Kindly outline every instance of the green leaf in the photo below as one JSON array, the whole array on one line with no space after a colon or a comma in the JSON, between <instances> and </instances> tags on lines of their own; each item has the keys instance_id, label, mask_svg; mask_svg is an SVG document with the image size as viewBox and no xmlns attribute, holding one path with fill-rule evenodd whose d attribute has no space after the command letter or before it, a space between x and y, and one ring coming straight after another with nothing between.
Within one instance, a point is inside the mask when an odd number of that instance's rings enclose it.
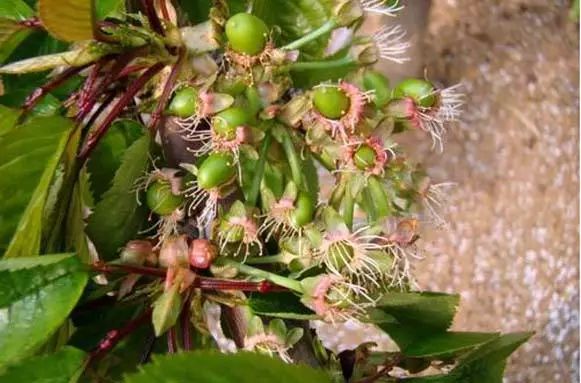
<instances>
[{"instance_id":1,"label":"green leaf","mask_svg":"<svg viewBox=\"0 0 581 383\"><path fill-rule=\"evenodd\" d=\"M0 104L0 136L11 130L17 123L18 119L20 115L20 111L10 108Z\"/></svg>"},{"instance_id":2,"label":"green leaf","mask_svg":"<svg viewBox=\"0 0 581 383\"><path fill-rule=\"evenodd\" d=\"M109 260L115 258L119 248L125 245L127 241L134 239L147 215L146 206L138 204L135 191L136 181L145 174L149 166L149 152L150 138L146 135L133 143L124 154L122 162L115 175L111 188L103 194L103 199L96 205L93 213L89 218L86 231L102 259Z\"/></svg>"},{"instance_id":3,"label":"green leaf","mask_svg":"<svg viewBox=\"0 0 581 383\"><path fill-rule=\"evenodd\" d=\"M32 29L18 24L19 21L29 18L33 15L33 11L27 4L20 0L5 0L0 3L0 63L4 62L22 41L31 34Z\"/></svg>"},{"instance_id":4,"label":"green leaf","mask_svg":"<svg viewBox=\"0 0 581 383\"><path fill-rule=\"evenodd\" d=\"M22 75L3 75L1 79L4 87L4 95L0 97L0 103L13 107L20 107L27 96L35 89L47 81L47 73L42 72ZM31 32L26 39L10 54L9 61L18 61L27 58L59 52L66 49L67 45L54 39L44 31L39 29L27 29ZM45 109L45 105L53 106L53 100L45 96L31 113L33 116L38 109ZM58 91L65 90L68 82L52 93L56 95ZM71 91L62 94L61 99L69 97Z\"/></svg>"},{"instance_id":5,"label":"green leaf","mask_svg":"<svg viewBox=\"0 0 581 383\"><path fill-rule=\"evenodd\" d=\"M164 291L156 300L153 305L152 320L155 333L158 337L167 331L171 327L175 325L180 313L182 305L182 299L179 291L180 283L175 282L169 289Z\"/></svg>"},{"instance_id":6,"label":"green leaf","mask_svg":"<svg viewBox=\"0 0 581 383\"><path fill-rule=\"evenodd\" d=\"M251 294L248 300L248 304L254 313L259 315L275 317L287 319L307 320L316 319L318 318L316 314L301 303L299 297L292 293L288 293L279 293L263 294L257 293Z\"/></svg>"},{"instance_id":7,"label":"green leaf","mask_svg":"<svg viewBox=\"0 0 581 383\"><path fill-rule=\"evenodd\" d=\"M449 375L443 375L404 379L405 382L416 383L502 383L504 370L506 365L506 358L533 335L530 331L522 333L514 333L498 336L473 351L467 356L461 360L459 365L452 370Z\"/></svg>"},{"instance_id":8,"label":"green leaf","mask_svg":"<svg viewBox=\"0 0 581 383\"><path fill-rule=\"evenodd\" d=\"M130 145L143 135L143 127L137 122L130 120L118 120L110 127L93 152L87 164L88 171L90 175L91 187L96 201L100 200L102 196L111 186L115 173L121 164L124 153Z\"/></svg>"},{"instance_id":9,"label":"green leaf","mask_svg":"<svg viewBox=\"0 0 581 383\"><path fill-rule=\"evenodd\" d=\"M69 133L73 124L66 118L56 117L41 117L33 119L0 137L0 176L3 181L0 184L0 252L6 257L28 256L40 253L40 246L42 219L46 200L52 179L66 144Z\"/></svg>"},{"instance_id":10,"label":"green leaf","mask_svg":"<svg viewBox=\"0 0 581 383\"><path fill-rule=\"evenodd\" d=\"M125 2L124 0L100 0L95 3L96 11L96 19L102 20L108 17L112 17L120 19L123 19L123 15L126 13Z\"/></svg>"},{"instance_id":11,"label":"green leaf","mask_svg":"<svg viewBox=\"0 0 581 383\"><path fill-rule=\"evenodd\" d=\"M377 305L377 309L385 315L386 319L376 324L385 330L405 353L407 347L424 338L445 332L450 326L454 317L459 301L459 296L440 293L422 292L391 292L383 295Z\"/></svg>"},{"instance_id":12,"label":"green leaf","mask_svg":"<svg viewBox=\"0 0 581 383\"><path fill-rule=\"evenodd\" d=\"M30 35L31 29L19 25L17 21L6 18L0 17L0 63L3 63L22 42Z\"/></svg>"},{"instance_id":13,"label":"green leaf","mask_svg":"<svg viewBox=\"0 0 581 383\"><path fill-rule=\"evenodd\" d=\"M502 335L480 347L465 358L461 363L459 367L469 365L475 363L480 363L495 364L503 361L521 345L527 341L534 333L532 332L521 332L517 333L511 333Z\"/></svg>"},{"instance_id":14,"label":"green leaf","mask_svg":"<svg viewBox=\"0 0 581 383\"><path fill-rule=\"evenodd\" d=\"M85 358L85 352L72 347L65 347L53 354L34 357L23 361L16 365L10 366L4 374L0 375L0 381L5 382L47 383L73 383L77 381L81 373Z\"/></svg>"},{"instance_id":15,"label":"green leaf","mask_svg":"<svg viewBox=\"0 0 581 383\"><path fill-rule=\"evenodd\" d=\"M223 383L228 382L247 383L266 382L289 383L330 383L331 379L322 371L314 369L305 365L295 365L287 364L278 359L253 353L241 352L234 354L227 355L216 352L204 351L195 351L197 352L182 353L172 356L167 356L155 358L152 364L144 366L139 373L127 376L125 382L130 383L185 382L194 381L198 383Z\"/></svg>"},{"instance_id":16,"label":"green leaf","mask_svg":"<svg viewBox=\"0 0 581 383\"><path fill-rule=\"evenodd\" d=\"M436 334L426 338L423 338L405 348L405 355L409 357L419 357L429 358L440 357L448 357L474 348L490 341L498 337L498 333L459 332L446 332Z\"/></svg>"},{"instance_id":17,"label":"green leaf","mask_svg":"<svg viewBox=\"0 0 581 383\"><path fill-rule=\"evenodd\" d=\"M32 354L54 333L67 317L80 297L88 278L87 274L74 254L57 254L24 258L6 259L0 261L0 315L3 319L0 323L0 369L11 363L16 362Z\"/></svg>"},{"instance_id":18,"label":"green leaf","mask_svg":"<svg viewBox=\"0 0 581 383\"><path fill-rule=\"evenodd\" d=\"M86 172L81 170L78 181L74 185L68 211L66 224L65 237L65 248L69 251L74 251L78 256L81 261L87 264L91 262L91 256L85 231L85 212L88 206L87 200L90 198L89 187Z\"/></svg>"},{"instance_id":19,"label":"green leaf","mask_svg":"<svg viewBox=\"0 0 581 383\"><path fill-rule=\"evenodd\" d=\"M39 17L44 27L56 38L64 41L73 42L93 39L93 30L95 14L94 1L90 0L39 0L38 5Z\"/></svg>"},{"instance_id":20,"label":"green leaf","mask_svg":"<svg viewBox=\"0 0 581 383\"><path fill-rule=\"evenodd\" d=\"M0 17L2 17L14 20L23 20L29 18L33 16L33 11L26 3L21 0L4 0L0 2Z\"/></svg>"},{"instance_id":21,"label":"green leaf","mask_svg":"<svg viewBox=\"0 0 581 383\"><path fill-rule=\"evenodd\" d=\"M107 46L93 43L81 48L68 51L33 57L11 63L0 67L0 73L5 74L21 74L39 72L50 70L60 66L72 66L76 67L85 65L96 61L103 56L110 53L114 53L119 50L113 46Z\"/></svg>"},{"instance_id":22,"label":"green leaf","mask_svg":"<svg viewBox=\"0 0 581 383\"><path fill-rule=\"evenodd\" d=\"M383 295L376 306L381 310L393 316L401 323L414 323L419 324L436 329L445 330L450 326L456 312L460 297L456 294L450 294L431 292L390 292Z\"/></svg>"}]
</instances>

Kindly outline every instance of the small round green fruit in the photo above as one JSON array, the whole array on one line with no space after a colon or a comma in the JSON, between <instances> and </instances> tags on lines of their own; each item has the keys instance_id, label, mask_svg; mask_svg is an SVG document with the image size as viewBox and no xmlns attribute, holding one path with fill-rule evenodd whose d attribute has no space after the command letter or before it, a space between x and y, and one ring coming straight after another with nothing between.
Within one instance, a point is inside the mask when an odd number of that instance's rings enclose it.
<instances>
[{"instance_id":1,"label":"small round green fruit","mask_svg":"<svg viewBox=\"0 0 581 383\"><path fill-rule=\"evenodd\" d=\"M151 211L160 216L166 216L170 215L183 204L185 198L181 195L177 195L173 194L170 183L158 180L150 184L146 192L146 199L147 205Z\"/></svg>"},{"instance_id":2,"label":"small round green fruit","mask_svg":"<svg viewBox=\"0 0 581 383\"><path fill-rule=\"evenodd\" d=\"M206 190L221 186L234 177L236 170L233 157L230 153L213 153L206 158L199 167L197 177L199 187Z\"/></svg>"},{"instance_id":3,"label":"small round green fruit","mask_svg":"<svg viewBox=\"0 0 581 383\"><path fill-rule=\"evenodd\" d=\"M225 32L231 48L236 52L253 56L262 52L266 46L268 35L268 28L264 22L259 18L248 13L239 13L229 18L226 23Z\"/></svg>"},{"instance_id":4,"label":"small round green fruit","mask_svg":"<svg viewBox=\"0 0 581 383\"><path fill-rule=\"evenodd\" d=\"M417 105L427 108L434 106L437 101L437 95L434 93L435 89L432 83L426 80L421 79L409 78L399 83L393 90L392 95L395 98L400 98L409 97L413 99Z\"/></svg>"},{"instance_id":5,"label":"small round green fruit","mask_svg":"<svg viewBox=\"0 0 581 383\"><path fill-rule=\"evenodd\" d=\"M350 106L350 99L342 90L335 86L320 86L315 89L313 95L313 101L315 109L322 115L327 118L335 120L340 119L345 114L346 114Z\"/></svg>"},{"instance_id":6,"label":"small round green fruit","mask_svg":"<svg viewBox=\"0 0 581 383\"><path fill-rule=\"evenodd\" d=\"M177 117L183 118L187 118L195 114L197 110L197 99L198 93L196 89L191 87L184 87L175 92L174 96L171 101L168 108L170 114Z\"/></svg>"}]
</instances>

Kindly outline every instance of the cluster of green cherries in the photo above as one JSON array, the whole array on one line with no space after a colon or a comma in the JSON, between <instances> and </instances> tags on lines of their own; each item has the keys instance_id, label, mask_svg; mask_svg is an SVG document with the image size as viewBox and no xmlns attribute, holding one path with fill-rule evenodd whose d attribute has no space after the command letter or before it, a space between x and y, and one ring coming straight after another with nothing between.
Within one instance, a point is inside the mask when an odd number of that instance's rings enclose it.
<instances>
[{"instance_id":1,"label":"cluster of green cherries","mask_svg":"<svg viewBox=\"0 0 581 383\"><path fill-rule=\"evenodd\" d=\"M406 79L391 89L389 81L383 74L365 67L358 78L358 86L361 92L370 95L365 106L390 119L395 127L393 133L418 126L415 122L417 110L428 111L437 108L440 100L433 84L424 79ZM260 125L263 119L261 111L247 107L245 90L256 85L248 82L247 78L232 78L221 74L214 83L214 87L231 96L234 101L231 105L208 116L203 116L209 123L211 134L208 140L218 139L230 142L238 139L240 127ZM225 215L237 218L250 217L255 220L258 241L269 241L259 232L260 220L274 205L279 206L287 196L292 205L288 210L288 221L298 232L321 217L325 208L319 205L316 193L310 193L297 183L280 182L284 185L271 201L266 201L262 193L262 215L257 213L256 200L248 206L237 201ZM220 189L227 185L235 185L242 178L239 172L244 170L238 165L239 159L230 150L212 150L195 161L195 181L198 188L209 193ZM238 13L227 20L224 27L229 49L239 55L254 57L261 55L270 42L269 29L261 19L248 13ZM308 90L309 108L328 121L339 123L352 108L353 97L339 86L331 83L325 83ZM176 210L183 209L189 203L187 193L183 192L185 185L177 193L170 180L159 177L149 184L146 191L147 205L152 212L162 217L171 216ZM201 106L200 90L190 84L176 88L165 114L177 119L187 119L200 114ZM352 155L352 164L363 173L375 168L378 159L378 148L367 144L363 134ZM279 120L278 125L293 132L293 137L303 140L301 150L309 150L302 132L295 127L285 126ZM283 151L284 142L274 142L268 151L260 154L272 157L283 156L275 150ZM291 92L283 92L276 105L282 108L292 102ZM325 167L331 171L340 170L341 160L335 159ZM374 176L369 178L370 187L381 188L386 186ZM236 234L229 237L230 241L243 241L243 229L237 228ZM344 244L338 259L355 251ZM277 236L276 230L274 238L278 239L279 249L288 238ZM259 141L248 144L258 153L261 145ZM262 102L262 111L275 104ZM217 230L229 230L228 226L217 224ZM218 214L223 221L224 213L219 210ZM189 174L184 180L194 178ZM400 218L405 216L404 212L400 212ZM289 167L283 167L284 171L289 171ZM333 137L336 142L340 137Z\"/></svg>"}]
</instances>

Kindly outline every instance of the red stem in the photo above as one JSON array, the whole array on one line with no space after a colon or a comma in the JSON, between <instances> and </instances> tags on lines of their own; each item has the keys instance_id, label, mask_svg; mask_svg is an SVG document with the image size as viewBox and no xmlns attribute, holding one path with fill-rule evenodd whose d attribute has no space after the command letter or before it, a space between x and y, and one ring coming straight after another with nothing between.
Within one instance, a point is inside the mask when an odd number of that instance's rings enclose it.
<instances>
[{"instance_id":1,"label":"red stem","mask_svg":"<svg viewBox=\"0 0 581 383\"><path fill-rule=\"evenodd\" d=\"M166 274L166 270L159 268L153 268L137 266L125 265L111 264L107 264L100 262L95 262L91 267L93 271L104 273L109 273L122 272L130 274L137 274L155 277L158 278L165 278Z\"/></svg>"},{"instance_id":2,"label":"red stem","mask_svg":"<svg viewBox=\"0 0 581 383\"><path fill-rule=\"evenodd\" d=\"M78 95L77 105L79 109L77 113L77 117L82 114L86 114L90 112L90 109L87 108L88 103L93 96L92 92L96 82L99 74L102 68L106 61L100 60L93 67L87 78L84 83Z\"/></svg>"},{"instance_id":3,"label":"red stem","mask_svg":"<svg viewBox=\"0 0 581 383\"><path fill-rule=\"evenodd\" d=\"M106 108L112 103L116 96L116 92L110 92L96 110L90 117L87 122L86 126L91 126Z\"/></svg>"},{"instance_id":4,"label":"red stem","mask_svg":"<svg viewBox=\"0 0 581 383\"><path fill-rule=\"evenodd\" d=\"M59 86L78 73L92 64L85 64L87 65L76 67L70 67L65 70L53 78L41 87L37 88L28 96L24 102L23 107L25 113L29 111L48 93Z\"/></svg>"},{"instance_id":5,"label":"red stem","mask_svg":"<svg viewBox=\"0 0 581 383\"><path fill-rule=\"evenodd\" d=\"M87 360L86 365L99 358L111 350L123 339L134 331L143 324L147 323L151 319L152 308L146 310L136 318L129 322L122 328L109 331L96 347L89 355Z\"/></svg>"},{"instance_id":6,"label":"red stem","mask_svg":"<svg viewBox=\"0 0 581 383\"><path fill-rule=\"evenodd\" d=\"M161 21L158 16L154 7L153 0L141 0L141 4L144 11L153 30L157 33L163 36L165 33Z\"/></svg>"},{"instance_id":7,"label":"red stem","mask_svg":"<svg viewBox=\"0 0 581 383\"><path fill-rule=\"evenodd\" d=\"M176 327L174 326L168 330L167 335L167 342L168 352L172 354L177 352L176 331Z\"/></svg>"},{"instance_id":8,"label":"red stem","mask_svg":"<svg viewBox=\"0 0 581 383\"><path fill-rule=\"evenodd\" d=\"M138 65L130 65L126 66L121 72L120 71L117 77L119 79L127 76L136 72L138 72L148 68L149 66L144 64L140 64Z\"/></svg>"},{"instance_id":9,"label":"red stem","mask_svg":"<svg viewBox=\"0 0 581 383\"><path fill-rule=\"evenodd\" d=\"M136 94L145 86L148 81L164 67L164 63L156 63L132 83L126 91L114 106L110 112L88 138L86 142L77 157L82 165L87 159L96 146L99 141L106 132L111 124L131 101Z\"/></svg>"},{"instance_id":10,"label":"red stem","mask_svg":"<svg viewBox=\"0 0 581 383\"><path fill-rule=\"evenodd\" d=\"M87 88L87 95L83 103L79 104L79 111L76 117L76 121L79 122L90 112L101 95L106 89L110 85L119 77L119 73L137 56L142 53L144 48L138 48L118 56L111 68L97 85L93 86L95 84L90 84L91 89Z\"/></svg>"},{"instance_id":11,"label":"red stem","mask_svg":"<svg viewBox=\"0 0 581 383\"><path fill-rule=\"evenodd\" d=\"M178 58L176 62L173 66L165 84L157 105L155 111L152 113L149 128L152 133L156 131L159 123L175 84L181 68L185 60L186 55L185 53L185 49L181 48L178 53Z\"/></svg>"},{"instance_id":12,"label":"red stem","mask_svg":"<svg viewBox=\"0 0 581 383\"><path fill-rule=\"evenodd\" d=\"M277 292L284 292L289 290L284 287L275 285L268 281L253 282L238 280L221 279L201 276L196 276L192 287L204 290L235 290L249 292L258 292L262 293ZM113 264L96 263L92 265L92 269L97 272L108 273L120 272L137 274L150 276L158 278L166 278L166 269L160 268L153 268L137 266Z\"/></svg>"},{"instance_id":13,"label":"red stem","mask_svg":"<svg viewBox=\"0 0 581 383\"><path fill-rule=\"evenodd\" d=\"M191 335L190 330L191 326L190 321L190 299L189 295L185 301L183 309L181 315L181 319L182 339L184 350L188 351L192 349Z\"/></svg>"},{"instance_id":14,"label":"red stem","mask_svg":"<svg viewBox=\"0 0 581 383\"><path fill-rule=\"evenodd\" d=\"M37 17L32 17L32 18L19 21L18 20L18 24L28 28L42 28L43 26L39 18Z\"/></svg>"}]
</instances>

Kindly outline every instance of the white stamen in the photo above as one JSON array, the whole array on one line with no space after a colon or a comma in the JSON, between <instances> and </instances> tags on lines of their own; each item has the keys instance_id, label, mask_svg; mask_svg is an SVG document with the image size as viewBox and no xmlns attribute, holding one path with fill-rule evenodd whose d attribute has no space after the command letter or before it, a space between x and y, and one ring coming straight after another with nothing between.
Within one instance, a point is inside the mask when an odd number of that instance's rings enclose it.
<instances>
[{"instance_id":1,"label":"white stamen","mask_svg":"<svg viewBox=\"0 0 581 383\"><path fill-rule=\"evenodd\" d=\"M443 151L443 137L446 132L446 123L451 122L458 121L464 101L465 95L459 91L463 84L457 84L447 88L436 90L428 96L436 95L438 98L438 103L436 107L418 107L417 114L420 128L429 134L432 139L432 149L438 146L440 151ZM437 107L437 111L433 110Z\"/></svg>"},{"instance_id":2,"label":"white stamen","mask_svg":"<svg viewBox=\"0 0 581 383\"><path fill-rule=\"evenodd\" d=\"M450 190L451 188L456 186L456 184L448 181L447 183L431 184L428 188L424 195L423 205L431 221L435 226L445 228L448 224L446 220L442 216L442 212L449 198Z\"/></svg>"},{"instance_id":3,"label":"white stamen","mask_svg":"<svg viewBox=\"0 0 581 383\"><path fill-rule=\"evenodd\" d=\"M375 33L372 37L377 45L379 52L381 58L401 64L411 60L409 57L405 57L406 51L411 45L409 41L405 41L406 31L399 25L394 26L387 26Z\"/></svg>"},{"instance_id":4,"label":"white stamen","mask_svg":"<svg viewBox=\"0 0 581 383\"><path fill-rule=\"evenodd\" d=\"M361 6L363 10L367 12L379 14L392 17L395 17L397 12L403 9L404 7L403 5L399 5L399 1L393 2L395 3L387 7L385 4L386 0L361 0Z\"/></svg>"}]
</instances>

